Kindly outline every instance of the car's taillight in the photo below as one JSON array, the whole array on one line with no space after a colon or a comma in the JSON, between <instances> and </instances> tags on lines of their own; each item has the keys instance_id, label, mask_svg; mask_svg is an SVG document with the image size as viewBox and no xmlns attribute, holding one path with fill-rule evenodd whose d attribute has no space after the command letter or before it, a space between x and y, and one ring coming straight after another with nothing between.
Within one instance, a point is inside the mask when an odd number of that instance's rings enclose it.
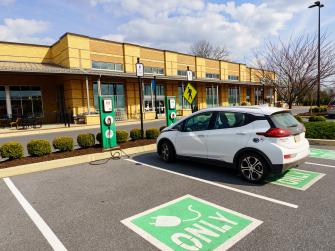
<instances>
[{"instance_id":1,"label":"car's taillight","mask_svg":"<svg viewBox=\"0 0 335 251\"><path fill-rule=\"evenodd\" d=\"M270 128L268 131L264 132L258 132L257 135L261 135L267 137L279 138L283 137L287 137L292 135L291 132L285 129L279 128Z\"/></svg>"}]
</instances>

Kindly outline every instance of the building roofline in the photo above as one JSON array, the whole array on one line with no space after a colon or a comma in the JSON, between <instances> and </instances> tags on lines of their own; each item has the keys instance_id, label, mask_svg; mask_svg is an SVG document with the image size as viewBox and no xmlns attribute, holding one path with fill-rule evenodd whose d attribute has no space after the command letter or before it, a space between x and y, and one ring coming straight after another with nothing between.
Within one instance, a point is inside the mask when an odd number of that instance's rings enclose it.
<instances>
[{"instance_id":1,"label":"building roofline","mask_svg":"<svg viewBox=\"0 0 335 251\"><path fill-rule=\"evenodd\" d=\"M106 42L110 42L118 44L127 45L137 46L142 48L155 50L157 51L175 53L181 55L194 57L201 58L205 59L230 63L236 64L243 65L247 66L249 68L246 64L238 62L236 62L228 60L220 60L211 58L201 57L190 54L185 53L171 50L167 50L151 47L137 44L133 43L126 42L122 42L106 39L94 37L89 36L75 33L70 32L66 32L60 37L58 41L56 41L53 45L63 38L68 35L71 35L86 38L90 39L95 40Z\"/></svg>"},{"instance_id":2,"label":"building roofline","mask_svg":"<svg viewBox=\"0 0 335 251\"><path fill-rule=\"evenodd\" d=\"M0 41L0 44L5 44L18 45L29 46L33 46L42 47L49 48L52 46L48 45L37 44L27 43L20 42L6 41Z\"/></svg>"}]
</instances>

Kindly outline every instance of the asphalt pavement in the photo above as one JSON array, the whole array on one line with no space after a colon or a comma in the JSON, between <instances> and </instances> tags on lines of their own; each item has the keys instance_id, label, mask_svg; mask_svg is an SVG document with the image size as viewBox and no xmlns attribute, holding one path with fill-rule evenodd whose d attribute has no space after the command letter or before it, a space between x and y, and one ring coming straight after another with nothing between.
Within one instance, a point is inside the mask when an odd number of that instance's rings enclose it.
<instances>
[{"instance_id":1,"label":"asphalt pavement","mask_svg":"<svg viewBox=\"0 0 335 251\"><path fill-rule=\"evenodd\" d=\"M156 250L157 242L149 242L150 236L126 227L121 221L138 214L184 196L189 195L250 217L261 222L255 229L234 240L231 250L333 250L335 243L335 219L334 215L335 201L334 187L335 171L335 159L308 158L298 169L326 174L313 182L307 190L303 191L271 183L259 185L251 184L240 179L234 170L209 165L183 161L167 164L161 161L153 151L133 156L129 159L103 161L13 177L0 181L0 220L0 250L50 250L55 237L68 250ZM202 231L192 233L203 244L207 244L210 234ZM26 204L16 199L17 193L9 190L10 181L26 200ZM40 217L39 221L24 211L28 204ZM45 234L45 228L39 232L38 227L44 222L54 234ZM179 213L176 211L170 211L171 215Z\"/></svg>"}]
</instances>

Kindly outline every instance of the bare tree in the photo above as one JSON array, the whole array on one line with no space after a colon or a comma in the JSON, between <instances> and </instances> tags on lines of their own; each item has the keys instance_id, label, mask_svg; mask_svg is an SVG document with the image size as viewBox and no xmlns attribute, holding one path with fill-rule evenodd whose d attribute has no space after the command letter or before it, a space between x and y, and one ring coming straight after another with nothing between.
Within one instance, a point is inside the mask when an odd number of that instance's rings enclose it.
<instances>
[{"instance_id":1,"label":"bare tree","mask_svg":"<svg viewBox=\"0 0 335 251\"><path fill-rule=\"evenodd\" d=\"M196 56L207 58L210 58L220 60L227 60L230 54L228 50L225 46L216 46L212 45L209 41L205 40L201 40L194 42L191 46L191 53Z\"/></svg>"},{"instance_id":2,"label":"bare tree","mask_svg":"<svg viewBox=\"0 0 335 251\"><path fill-rule=\"evenodd\" d=\"M264 51L255 53L257 67L259 70L257 74L261 82L274 88L282 100L286 102L291 109L293 103L301 101L317 84L317 65L318 61L317 52L317 36L302 35L295 38L291 38L287 43L281 40L277 43L266 41ZM326 35L322 35L321 40L321 59L320 76L321 82L325 82L330 78L335 75L335 48L333 43L328 41Z\"/></svg>"}]
</instances>

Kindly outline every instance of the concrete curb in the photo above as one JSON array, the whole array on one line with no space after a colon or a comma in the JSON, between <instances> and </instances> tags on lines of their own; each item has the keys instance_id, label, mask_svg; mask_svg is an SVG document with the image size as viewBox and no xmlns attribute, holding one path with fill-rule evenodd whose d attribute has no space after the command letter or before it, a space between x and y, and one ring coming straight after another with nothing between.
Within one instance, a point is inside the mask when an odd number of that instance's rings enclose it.
<instances>
[{"instance_id":1,"label":"concrete curb","mask_svg":"<svg viewBox=\"0 0 335 251\"><path fill-rule=\"evenodd\" d=\"M108 151L100 153L89 154L85 155L81 155L73 157L54 160L24 165L0 169L0 178L8 177L36 172L44 171L53 169L86 163L110 158L112 153L118 152L118 150L113 151ZM123 149L123 154L131 155L137 153L152 151L156 151L156 143L148 145Z\"/></svg>"},{"instance_id":2,"label":"concrete curb","mask_svg":"<svg viewBox=\"0 0 335 251\"><path fill-rule=\"evenodd\" d=\"M308 138L309 143L312 145L318 145L331 146L335 146L335 140L319 139L310 139Z\"/></svg>"}]
</instances>

